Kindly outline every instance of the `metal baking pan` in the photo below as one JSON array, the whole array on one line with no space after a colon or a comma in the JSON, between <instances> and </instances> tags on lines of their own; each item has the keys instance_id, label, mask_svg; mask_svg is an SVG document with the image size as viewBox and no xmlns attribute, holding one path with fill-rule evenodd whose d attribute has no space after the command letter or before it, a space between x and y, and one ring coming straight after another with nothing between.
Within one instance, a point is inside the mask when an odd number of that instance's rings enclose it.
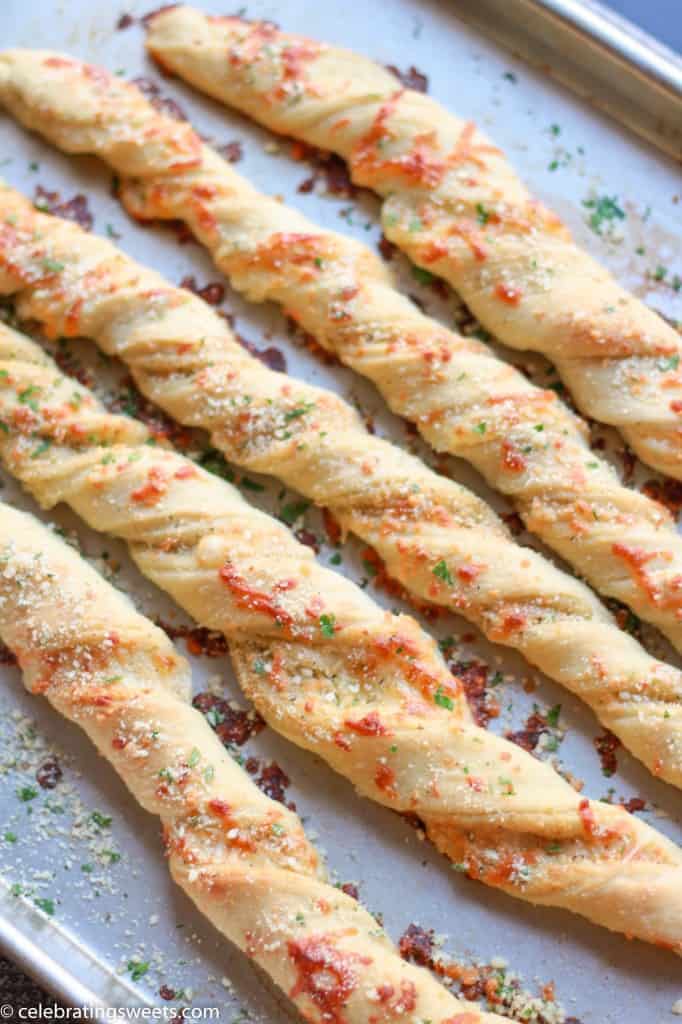
<instances>
[{"instance_id":1,"label":"metal baking pan","mask_svg":"<svg viewBox=\"0 0 682 1024\"><path fill-rule=\"evenodd\" d=\"M60 720L43 701L25 694L15 669L0 666L0 877L0 944L61 999L78 1004L220 1007L222 1021L264 1022L294 1018L287 1002L199 916L166 875L156 823L133 805L120 782L73 727ZM483 125L509 155L532 188L567 220L578 237L632 289L668 316L682 321L681 263L682 207L679 165L596 109L596 86L588 104L559 83L558 66L537 41L541 17L553 19L552 45L558 48L572 3L556 0L454 1L382 0L368 34L366 11L341 0L312 5L303 0L250 0L245 12L359 50L401 68L415 65L430 77L430 93ZM361 897L372 910L381 912L394 939L413 921L442 937L442 951L464 962L505 960L530 991L552 980L566 1016L587 1023L665 1024L682 992L682 968L671 954L614 936L568 914L528 906L462 878L400 817L355 796L347 782L267 729L249 742L240 754L278 763L292 781L287 793L326 852L334 879L359 883ZM297 191L311 169L291 159L290 146L172 80L163 80L145 59L140 26L115 29L120 13L144 14L150 0L134 0L121 10L83 0L6 0L0 7L1 44L61 49L132 77L150 77L180 104L199 130L219 143L241 140L245 154L239 168L259 186L299 207L323 225L356 235L372 246L378 241L378 204L369 197L335 198ZM579 700L543 678L519 658L487 644L463 621L444 616L426 628L458 639L459 660L479 658L506 675L496 692L501 712L490 728L520 728L535 703L560 708L565 737L554 757L596 797L644 798L647 818L677 841L682 841L679 793L655 780L620 750L616 775L604 778L593 740L602 730ZM86 193L98 232L120 235L119 246L176 282L191 273L200 284L220 278L197 245L179 245L171 230L142 228L130 222L110 194L110 173L94 159L66 159L0 115L2 176L29 195L39 185L63 196ZM350 396L375 422L375 430L404 444L416 443L370 387L342 368L326 365L290 336L284 319L271 307L251 307L226 288L238 331L260 348L273 344L285 354L290 372ZM87 529L61 509L52 516L143 610L179 624L183 616L132 568L121 546ZM614 29L608 48L619 55L599 92L599 104L633 89L646 106L642 72ZM226 659L193 658L196 688L221 687L243 704ZM125 369L103 364L88 343L76 343L71 349L111 394L124 391ZM452 323L457 304L414 280L403 262L404 284L435 314ZM52 791L36 786L36 769L56 747L63 778ZM283 504L279 485L263 477L263 491L248 490L246 498L275 513ZM471 471L452 461L449 470L503 511L510 511ZM348 542L340 570L363 582L362 546ZM660 116L669 140L679 126L679 94L660 88L676 117ZM530 65L493 42L504 23L515 29L513 51L531 56ZM3 474L3 497L35 512L35 505ZM637 53L653 70L662 54L637 37ZM594 221L594 204L605 197L613 217ZM307 512L304 525L324 541L316 511ZM592 60L585 34L570 58ZM392 607L400 603L364 580L378 600ZM538 370L539 361L512 353L508 357ZM220 14L222 0L203 0L202 6ZM334 552L323 542L319 558L327 564ZM50 917L35 908L36 898L55 912ZM24 787L38 795L22 801Z\"/></svg>"},{"instance_id":2,"label":"metal baking pan","mask_svg":"<svg viewBox=\"0 0 682 1024\"><path fill-rule=\"evenodd\" d=\"M454 0L458 14L537 68L543 70L677 160L682 160L682 59L668 48L610 10L591 0L471 0Z\"/></svg>"}]
</instances>

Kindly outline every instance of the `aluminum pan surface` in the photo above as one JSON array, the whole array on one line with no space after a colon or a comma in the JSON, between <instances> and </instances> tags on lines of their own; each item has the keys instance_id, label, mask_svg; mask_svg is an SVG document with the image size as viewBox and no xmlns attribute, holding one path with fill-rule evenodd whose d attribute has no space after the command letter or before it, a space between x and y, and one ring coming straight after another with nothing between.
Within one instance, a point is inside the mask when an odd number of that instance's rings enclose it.
<instances>
[{"instance_id":1,"label":"aluminum pan surface","mask_svg":"<svg viewBox=\"0 0 682 1024\"><path fill-rule=\"evenodd\" d=\"M129 998L167 1005L221 1006L224 1021L288 1020L290 1011L248 962L224 943L171 883L161 857L156 823L132 805L123 787L75 729L56 717L43 701L25 695L16 670L1 668L0 733L22 733L21 745L4 743L0 764L0 872L8 883L26 886L29 898L55 898L55 919L10 912L12 922L106 1002L120 1006ZM669 285L682 270L679 240L682 230L679 168L545 78L517 62L457 19L456 7L402 0L384 0L368 19L366 6L343 1L251 0L246 12L365 52L402 68L414 64L430 76L430 93L484 124L534 189L564 216L578 236L642 297L667 314L682 319L682 294ZM505 958L530 989L553 978L567 1014L587 1024L628 1020L632 1024L664 1024L682 991L681 961L665 953L609 934L567 914L530 907L461 878L400 818L355 796L345 781L268 730L249 743L245 753L276 759L293 779L289 794L327 854L335 879L359 882L364 903L382 915L394 939L414 920L445 937L444 950L461 958ZM619 751L617 775L604 779L593 744L599 725L575 697L540 677L521 660L485 643L464 622L445 617L428 628L460 637L460 658L478 656L516 678L498 689L502 713L495 728L520 727L534 700L543 705L562 704L561 720L568 732L558 754L591 796L644 797L658 808L645 816L680 842L680 797ZM112 226L123 249L177 281L190 272L201 282L220 278L198 246L177 246L173 234L132 225L109 194L110 174L97 161L62 157L0 116L2 175L30 195L38 184L63 193L87 192L98 232ZM298 194L297 187L310 169L291 160L286 143L274 152L268 135L175 82L161 82L164 91L179 101L199 130L220 142L241 139L245 152L239 170L327 226L377 242L377 204L365 197L352 201ZM127 74L159 77L144 59L140 29L113 30L121 10L76 0L65 2L6 0L0 7L1 44L61 49ZM241 333L260 346L275 344L285 352L290 372L352 396L376 421L377 430L405 444L409 436L372 390L343 369L323 365L289 338L282 318L272 309L247 306L227 288L227 300ZM115 582L132 591L142 610L181 620L181 616L130 567L121 546L89 531L62 510L50 517L75 532L85 552L101 566L121 562ZM16 791L32 781L44 738L67 752L61 787L23 804ZM590 230L588 201L612 196L625 216L606 223L603 239ZM194 659L195 685L204 690L207 678L221 676L232 695L238 695L227 660ZM441 316L452 318L452 304L412 281L409 288ZM347 544L341 569L362 580L361 544ZM280 509L279 486L266 482L266 490L245 495L268 509ZM473 471L452 462L454 476L490 496ZM5 475L4 497L35 511ZM173 1003L162 1003L160 985L191 992ZM97 835L88 820L93 809L113 821ZM126 966L134 959L151 966L136 984ZM86 346L82 355L102 376L102 365ZM124 9L143 14L150 4L137 1ZM321 535L316 513L308 513L307 526ZM219 0L204 0L205 8L222 14ZM116 864L101 868L111 851L122 855ZM37 733L28 732L23 714L37 721ZM522 682L536 680L535 693L525 694ZM16 844L1 838L7 829L18 836ZM109 372L117 382L125 372L114 366ZM327 563L333 551L324 546L320 558ZM385 604L397 602L373 590Z\"/></svg>"}]
</instances>

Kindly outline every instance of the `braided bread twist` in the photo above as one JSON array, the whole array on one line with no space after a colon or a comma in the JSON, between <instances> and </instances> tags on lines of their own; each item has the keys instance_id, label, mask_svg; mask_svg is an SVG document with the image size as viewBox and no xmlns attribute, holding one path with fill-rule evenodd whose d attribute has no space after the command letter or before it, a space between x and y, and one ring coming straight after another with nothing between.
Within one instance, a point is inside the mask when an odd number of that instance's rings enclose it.
<instances>
[{"instance_id":1,"label":"braided bread twist","mask_svg":"<svg viewBox=\"0 0 682 1024\"><path fill-rule=\"evenodd\" d=\"M428 1019L439 1024L503 1024L503 1019L453 997L424 970L405 964L373 918L353 899L326 882L297 815L263 795L227 753L202 716L188 704L189 670L165 635L140 614L69 547L34 518L0 504L0 638L18 654L28 691L43 694L62 715L80 726L117 771L141 806L161 819L171 875L221 932L254 959L291 998L307 1021L322 1023L367 1024L397 1017L414 1024Z\"/></svg>"},{"instance_id":2,"label":"braided bread twist","mask_svg":"<svg viewBox=\"0 0 682 1024\"><path fill-rule=\"evenodd\" d=\"M0 292L18 295L20 314L38 320L52 336L93 336L107 353L125 359L142 391L183 423L207 428L215 445L231 459L252 470L272 472L317 503L330 507L343 528L359 535L380 553L390 573L421 598L446 605L477 623L491 640L519 649L527 658L587 701L603 721L656 775L682 786L682 672L652 658L617 626L589 590L531 550L515 545L499 518L471 492L435 473L398 448L368 434L354 410L336 396L269 370L240 346L223 319L197 297L169 285L155 273L139 266L103 239L85 233L75 224L39 213L14 191L0 189Z\"/></svg>"},{"instance_id":3,"label":"braided bread twist","mask_svg":"<svg viewBox=\"0 0 682 1024\"><path fill-rule=\"evenodd\" d=\"M294 211L256 191L221 158L188 133L178 145L179 123L154 109L137 90L82 63L33 51L16 51L0 57L0 98L19 118L70 152L97 152L124 175L133 171L140 177L122 181L122 198L136 217L183 218L211 251L217 264L251 300L275 299L325 346L375 383L395 412L415 421L424 438L437 449L468 459L494 487L513 498L527 525L604 593L629 605L639 616L654 623L682 650L682 543L667 512L655 501L621 484L609 464L591 451L580 425L552 391L541 390L475 340L460 337L424 315L394 288L383 263L361 244L333 232L324 232ZM330 506L335 496L327 474L321 476L315 498ZM404 583L406 573L391 565ZM476 515L486 521L478 503Z\"/></svg>"},{"instance_id":4,"label":"braided bread twist","mask_svg":"<svg viewBox=\"0 0 682 1024\"><path fill-rule=\"evenodd\" d=\"M443 277L456 289L482 324L513 348L538 350L553 361L580 408L589 416L617 427L638 456L660 471L682 479L682 353L682 339L664 320L619 286L609 273L575 244L559 218L531 197L498 148L471 122L464 121L427 96L401 86L388 70L359 55L276 30L271 24L208 16L187 6L161 12L150 21L149 50L159 63L213 96L241 110L275 130L335 152L348 161L353 180L378 192L385 200L381 216L385 234L419 265Z\"/></svg>"},{"instance_id":5,"label":"braided bread twist","mask_svg":"<svg viewBox=\"0 0 682 1024\"><path fill-rule=\"evenodd\" d=\"M459 681L450 675L435 646L412 619L383 612L353 583L325 569L282 526L246 504L233 487L173 451L150 446L139 423L106 412L90 392L74 386L32 341L0 326L0 459L44 506L65 501L92 526L125 539L139 568L202 624L226 634L240 684L273 728L321 757L353 782L359 791L396 810L418 814L437 846L472 876L532 902L563 906L602 924L682 952L682 850L619 807L583 799L553 769L512 744L474 725Z\"/></svg>"}]
</instances>

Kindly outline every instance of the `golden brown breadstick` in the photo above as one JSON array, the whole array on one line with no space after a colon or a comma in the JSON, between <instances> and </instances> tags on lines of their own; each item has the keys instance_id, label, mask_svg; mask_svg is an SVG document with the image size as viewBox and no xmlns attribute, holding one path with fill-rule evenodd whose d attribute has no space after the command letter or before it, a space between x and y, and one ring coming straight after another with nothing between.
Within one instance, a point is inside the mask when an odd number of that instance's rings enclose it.
<instances>
[{"instance_id":1,"label":"golden brown breadstick","mask_svg":"<svg viewBox=\"0 0 682 1024\"><path fill-rule=\"evenodd\" d=\"M425 316L393 287L384 265L364 247L342 235L322 231L294 211L257 192L221 158L195 140L185 139L171 169L166 154L178 138L177 123L154 109L134 88L78 62L29 50L0 55L0 96L21 120L43 132L68 151L96 151L121 172L143 165L142 150L150 151L144 176L122 182L122 197L137 217L184 217L234 283L252 299L275 299L324 345L375 382L395 412L412 419L433 447L467 458L495 486L513 498L527 525L604 593L625 602L640 616L656 624L682 650L682 542L661 505L622 485L607 462L591 452L579 424L551 391L542 391L476 341L459 337ZM315 499L330 504L327 479ZM132 162L128 155L137 140L138 151Z\"/></svg>"},{"instance_id":2,"label":"golden brown breadstick","mask_svg":"<svg viewBox=\"0 0 682 1024\"><path fill-rule=\"evenodd\" d=\"M201 714L188 704L189 667L165 636L54 533L31 516L0 503L0 638L17 654L28 691L44 695L61 714L81 727L120 775L138 802L161 820L170 870L175 880L219 930L261 966L296 1005L308 1022L367 1024L390 1012L409 1023L431 1019L435 1024L503 1024L505 1018L481 1012L475 1005L455 998L425 970L404 963L377 923L358 902L325 881L324 873L296 815L264 795L230 757Z\"/></svg>"},{"instance_id":3,"label":"golden brown breadstick","mask_svg":"<svg viewBox=\"0 0 682 1024\"><path fill-rule=\"evenodd\" d=\"M682 480L682 338L664 320L619 286L608 272L576 245L558 217L532 198L502 154L472 122L453 115L434 99L402 87L390 71L360 55L280 31L268 23L248 23L236 17L211 17L189 7L177 7L151 18L148 48L162 66L182 76L207 93L247 113L268 127L338 154L348 161L353 180L378 192L385 199L381 219L386 236L403 249L415 263L445 278L459 293L483 325L513 348L538 350L554 362L582 412L618 428L639 457L661 471Z\"/></svg>"},{"instance_id":4,"label":"golden brown breadstick","mask_svg":"<svg viewBox=\"0 0 682 1024\"><path fill-rule=\"evenodd\" d=\"M0 324L0 459L45 507L65 501L92 526L125 539L139 568L202 624L225 633L240 683L271 726L348 777L360 792L395 810L416 814L440 849L473 877L533 902L557 905L582 913L595 922L682 952L682 850L621 808L583 798L547 764L473 724L460 681L450 675L435 645L410 618L384 612L348 580L317 565L309 549L299 544L284 527L245 503L234 488L173 451L149 445L141 424L106 412L91 393L67 379L33 342ZM130 307L125 318L127 331L136 332Z\"/></svg>"},{"instance_id":5,"label":"golden brown breadstick","mask_svg":"<svg viewBox=\"0 0 682 1024\"><path fill-rule=\"evenodd\" d=\"M430 470L398 448L368 434L356 413L336 396L268 370L239 345L222 318L199 299L133 262L107 241L83 232L78 225L39 213L16 192L0 189L0 292L17 295L22 316L39 320L53 336L92 335L106 352L127 361L142 391L182 422L209 429L213 441L229 458L251 469L272 472L321 505L330 507L344 529L353 531L377 549L391 573L417 595L459 611L479 625L490 639L520 649L529 659L589 702L604 723L659 776L682 786L682 673L652 658L617 626L589 590L532 551L516 545L490 509L470 492Z\"/></svg>"}]
</instances>

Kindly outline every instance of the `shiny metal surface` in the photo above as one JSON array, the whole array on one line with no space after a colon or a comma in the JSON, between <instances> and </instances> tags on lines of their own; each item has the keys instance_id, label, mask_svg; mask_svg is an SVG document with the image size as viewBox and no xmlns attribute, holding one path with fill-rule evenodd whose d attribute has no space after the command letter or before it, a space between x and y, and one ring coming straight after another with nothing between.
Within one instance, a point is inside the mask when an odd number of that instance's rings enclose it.
<instances>
[{"instance_id":1,"label":"shiny metal surface","mask_svg":"<svg viewBox=\"0 0 682 1024\"><path fill-rule=\"evenodd\" d=\"M0 943L56 993L77 1005L96 999L108 1005L218 1006L226 1023L295 1020L287 1001L201 918L167 876L156 823L133 804L123 786L73 726L63 723L42 700L25 694L17 670L0 665L0 874L8 886L22 885L22 895L0 894ZM682 208L679 166L562 87L536 65L545 58L531 31L542 5L555 43L566 38L558 3L541 5L530 0L381 1L369 33L364 9L338 0L312 5L306 0L251 0L246 13L362 51L401 68L414 64L429 75L431 94L480 123L505 150L534 191L564 217L580 240L648 303L682 321L682 295L667 284L682 272ZM388 932L397 939L411 921L435 930L446 951L463 961L505 959L530 990L553 979L567 1015L587 1024L672 1024L671 1005L682 996L681 961L662 951L611 935L569 915L520 903L462 878L402 819L358 796L325 766L266 729L240 753L279 763L293 781L289 793L339 882L358 882L365 905L383 913ZM151 77L182 106L198 129L219 143L240 139L245 151L239 171L328 227L355 235L372 246L378 242L377 202L364 195L349 201L298 192L311 169L291 159L289 146L158 73L145 59L140 27L114 29L121 10L83 0L5 0L0 6L0 44L61 49L127 75ZM464 621L445 616L425 626L440 637L456 635L460 660L480 657L506 676L496 693L501 706L495 730L519 729L534 705L560 705L566 736L557 755L562 768L583 781L590 796L647 799L646 820L681 842L680 794L653 779L621 750L614 777L604 777L593 745L600 726L580 701L501 648L492 648ZM93 159L67 159L0 116L1 175L30 195L38 184L70 198L77 191L87 193L98 233L113 232L122 248L176 282L192 273L201 284L221 279L198 246L178 246L172 231L134 225L110 195L110 172ZM291 338L283 317L271 307L250 307L227 287L227 301L238 331L260 348L275 344L285 353L291 374L334 389L357 402L381 434L412 446L403 424L390 415L372 388L339 366L328 366ZM145 611L178 623L182 614L135 571L121 546L85 528L61 508L51 516ZM37 761L57 747L65 776L57 789L23 804L17 788L33 783ZM242 703L227 659L193 658L196 690L219 686ZM457 312L453 300L414 280L406 263L394 260L406 289L449 324ZM91 345L77 343L72 351L113 394L124 389L125 369L114 364L105 368ZM361 544L346 544L339 570L370 587L375 598L392 608L401 602L367 584ZM599 235L590 228L588 204L597 194L615 198L624 216ZM419 451L505 512L510 510L466 467ZM532 68L491 41L491 34L513 29L518 40L527 29ZM262 477L263 492L244 491L248 499L274 513L281 507L280 486ZM35 512L37 507L0 471L3 497ZM38 895L55 899L55 916L46 918L31 908ZM94 809L113 820L98 837L87 823ZM305 516L306 527L323 539L319 515L311 510ZM149 10L151 0L133 0L125 8L137 16ZM223 0L203 0L202 6L223 14ZM335 552L323 541L319 558L327 565ZM121 858L106 868L104 843ZM159 994L163 985L182 995L169 1002ZM149 965L136 981L129 964ZM470 27L474 7L485 31ZM536 365L517 353L506 354L517 363ZM664 263L666 280L655 277Z\"/></svg>"},{"instance_id":2,"label":"shiny metal surface","mask_svg":"<svg viewBox=\"0 0 682 1024\"><path fill-rule=\"evenodd\" d=\"M458 13L514 53L521 56L676 159L682 161L682 58L611 10L591 0L454 0Z\"/></svg>"}]
</instances>

